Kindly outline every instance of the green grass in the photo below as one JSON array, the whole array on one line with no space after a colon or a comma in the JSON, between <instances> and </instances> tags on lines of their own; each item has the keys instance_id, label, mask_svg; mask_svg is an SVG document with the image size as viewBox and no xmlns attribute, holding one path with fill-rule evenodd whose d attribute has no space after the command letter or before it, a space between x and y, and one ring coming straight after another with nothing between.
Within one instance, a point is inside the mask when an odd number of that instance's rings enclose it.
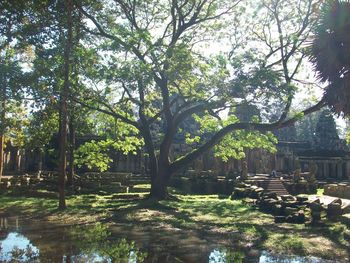
<instances>
[{"instance_id":1,"label":"green grass","mask_svg":"<svg viewBox=\"0 0 350 263\"><path fill-rule=\"evenodd\" d=\"M313 255L329 258L339 258L348 256L349 243L342 237L346 227L339 223L330 223L325 227L316 228L303 225L281 224L275 224L273 216L261 212L257 209L244 203L240 200L232 200L216 195L185 195L177 193L178 200L167 200L158 202L150 199L144 199L145 195L123 194L106 195L102 196L93 194L87 195L71 196L67 197L67 210L61 211L56 210L57 200L51 199L0 196L0 212L8 212L30 217L36 217L64 223L88 223L108 220L108 222L122 224L171 229L179 229L186 234L190 231L206 236L210 235L237 242L243 245L248 243L259 249L265 249L286 254Z\"/></svg>"},{"instance_id":2,"label":"green grass","mask_svg":"<svg viewBox=\"0 0 350 263\"><path fill-rule=\"evenodd\" d=\"M283 234L278 233L276 234L272 234L268 240L266 242L266 246L269 247L274 247L274 250L280 253L282 253L304 255L306 254L306 242L301 237L297 235Z\"/></svg>"}]
</instances>

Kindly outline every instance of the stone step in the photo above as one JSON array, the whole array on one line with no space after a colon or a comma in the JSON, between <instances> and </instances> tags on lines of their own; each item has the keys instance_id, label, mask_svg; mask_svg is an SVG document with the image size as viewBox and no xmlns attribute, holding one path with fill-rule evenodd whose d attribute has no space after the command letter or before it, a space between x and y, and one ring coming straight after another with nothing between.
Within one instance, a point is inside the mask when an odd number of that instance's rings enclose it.
<instances>
[{"instance_id":1,"label":"stone step","mask_svg":"<svg viewBox=\"0 0 350 263\"><path fill-rule=\"evenodd\" d=\"M266 179L259 182L259 186L263 188L267 191L270 192L274 192L278 194L279 195L284 195L289 194L288 192L281 181L278 179Z\"/></svg>"}]
</instances>

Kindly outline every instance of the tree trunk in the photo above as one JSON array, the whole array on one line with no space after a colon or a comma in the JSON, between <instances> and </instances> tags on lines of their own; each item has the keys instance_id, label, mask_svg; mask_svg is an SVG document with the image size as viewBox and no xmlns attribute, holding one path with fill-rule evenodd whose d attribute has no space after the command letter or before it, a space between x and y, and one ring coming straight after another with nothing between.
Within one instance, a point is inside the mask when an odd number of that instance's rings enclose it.
<instances>
[{"instance_id":1,"label":"tree trunk","mask_svg":"<svg viewBox=\"0 0 350 263\"><path fill-rule=\"evenodd\" d=\"M67 185L69 186L73 186L74 182L74 178L75 168L74 164L75 160L74 158L75 142L75 133L74 120L71 118L69 125L69 138L70 142L69 151L69 168L67 181Z\"/></svg>"},{"instance_id":2,"label":"tree trunk","mask_svg":"<svg viewBox=\"0 0 350 263\"><path fill-rule=\"evenodd\" d=\"M67 128L68 120L67 105L67 101L70 85L70 59L72 47L72 12L73 4L71 0L66 0L65 3L67 12L66 16L67 22L67 34L65 42L64 59L64 83L63 88L60 95L60 138L59 142L60 146L59 169L59 178L58 182L59 194L59 209L66 209L65 194L66 168L67 168Z\"/></svg>"},{"instance_id":3,"label":"tree trunk","mask_svg":"<svg viewBox=\"0 0 350 263\"><path fill-rule=\"evenodd\" d=\"M64 93L63 91L61 95L60 108L60 124L59 147L59 175L58 179L59 199L59 209L66 209L65 195L65 191L66 171L66 165L67 161L66 159L67 137L67 111L66 96L65 98Z\"/></svg>"},{"instance_id":4,"label":"tree trunk","mask_svg":"<svg viewBox=\"0 0 350 263\"><path fill-rule=\"evenodd\" d=\"M4 137L1 133L0 138L0 181L1 183L2 174L3 176L4 164Z\"/></svg>"},{"instance_id":5,"label":"tree trunk","mask_svg":"<svg viewBox=\"0 0 350 263\"><path fill-rule=\"evenodd\" d=\"M5 131L5 121L6 101L6 88L4 85L3 88L1 90L1 104L0 109L1 107L0 120L0 164L0 181L1 183L1 178L3 174L4 168L4 157L5 139L5 135L4 137ZM5 77L4 78L6 81Z\"/></svg>"},{"instance_id":6,"label":"tree trunk","mask_svg":"<svg viewBox=\"0 0 350 263\"><path fill-rule=\"evenodd\" d=\"M164 175L158 174L154 179L152 182L151 186L150 197L158 200L162 200L166 199L169 195L167 189L167 181Z\"/></svg>"},{"instance_id":7,"label":"tree trunk","mask_svg":"<svg viewBox=\"0 0 350 263\"><path fill-rule=\"evenodd\" d=\"M151 186L150 197L159 200L163 200L168 198L169 194L167 189L169 178L170 180L171 175L167 166L163 164L158 167L158 173L155 173L151 171Z\"/></svg>"}]
</instances>

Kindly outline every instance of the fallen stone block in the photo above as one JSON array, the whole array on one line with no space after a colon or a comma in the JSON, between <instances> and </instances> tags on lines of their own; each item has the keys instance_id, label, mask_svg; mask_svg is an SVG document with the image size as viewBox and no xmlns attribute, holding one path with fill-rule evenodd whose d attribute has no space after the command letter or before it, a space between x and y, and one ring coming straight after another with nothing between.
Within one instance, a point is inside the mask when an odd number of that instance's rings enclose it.
<instances>
[{"instance_id":1,"label":"fallen stone block","mask_svg":"<svg viewBox=\"0 0 350 263\"><path fill-rule=\"evenodd\" d=\"M283 201L296 201L296 198L294 196L290 195L282 195L280 196Z\"/></svg>"},{"instance_id":2,"label":"fallen stone block","mask_svg":"<svg viewBox=\"0 0 350 263\"><path fill-rule=\"evenodd\" d=\"M277 223L282 223L286 222L286 217L284 216L275 216L274 218L274 222Z\"/></svg>"},{"instance_id":3,"label":"fallen stone block","mask_svg":"<svg viewBox=\"0 0 350 263\"><path fill-rule=\"evenodd\" d=\"M327 208L327 218L331 220L336 220L340 219L341 214L342 216L342 211L341 204L337 203L330 203Z\"/></svg>"},{"instance_id":4,"label":"fallen stone block","mask_svg":"<svg viewBox=\"0 0 350 263\"><path fill-rule=\"evenodd\" d=\"M303 204L308 201L308 198L309 197L300 195L296 197L296 199L299 203Z\"/></svg>"}]
</instances>

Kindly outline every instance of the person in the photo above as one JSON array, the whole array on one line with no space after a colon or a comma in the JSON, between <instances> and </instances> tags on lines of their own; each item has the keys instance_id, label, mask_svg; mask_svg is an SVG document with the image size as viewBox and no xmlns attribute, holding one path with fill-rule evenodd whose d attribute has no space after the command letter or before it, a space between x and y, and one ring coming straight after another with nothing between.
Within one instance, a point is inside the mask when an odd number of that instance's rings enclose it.
<instances>
[{"instance_id":1,"label":"person","mask_svg":"<svg viewBox=\"0 0 350 263\"><path fill-rule=\"evenodd\" d=\"M277 174L276 170L272 170L271 175L270 173L271 177L275 178L277 175Z\"/></svg>"}]
</instances>

